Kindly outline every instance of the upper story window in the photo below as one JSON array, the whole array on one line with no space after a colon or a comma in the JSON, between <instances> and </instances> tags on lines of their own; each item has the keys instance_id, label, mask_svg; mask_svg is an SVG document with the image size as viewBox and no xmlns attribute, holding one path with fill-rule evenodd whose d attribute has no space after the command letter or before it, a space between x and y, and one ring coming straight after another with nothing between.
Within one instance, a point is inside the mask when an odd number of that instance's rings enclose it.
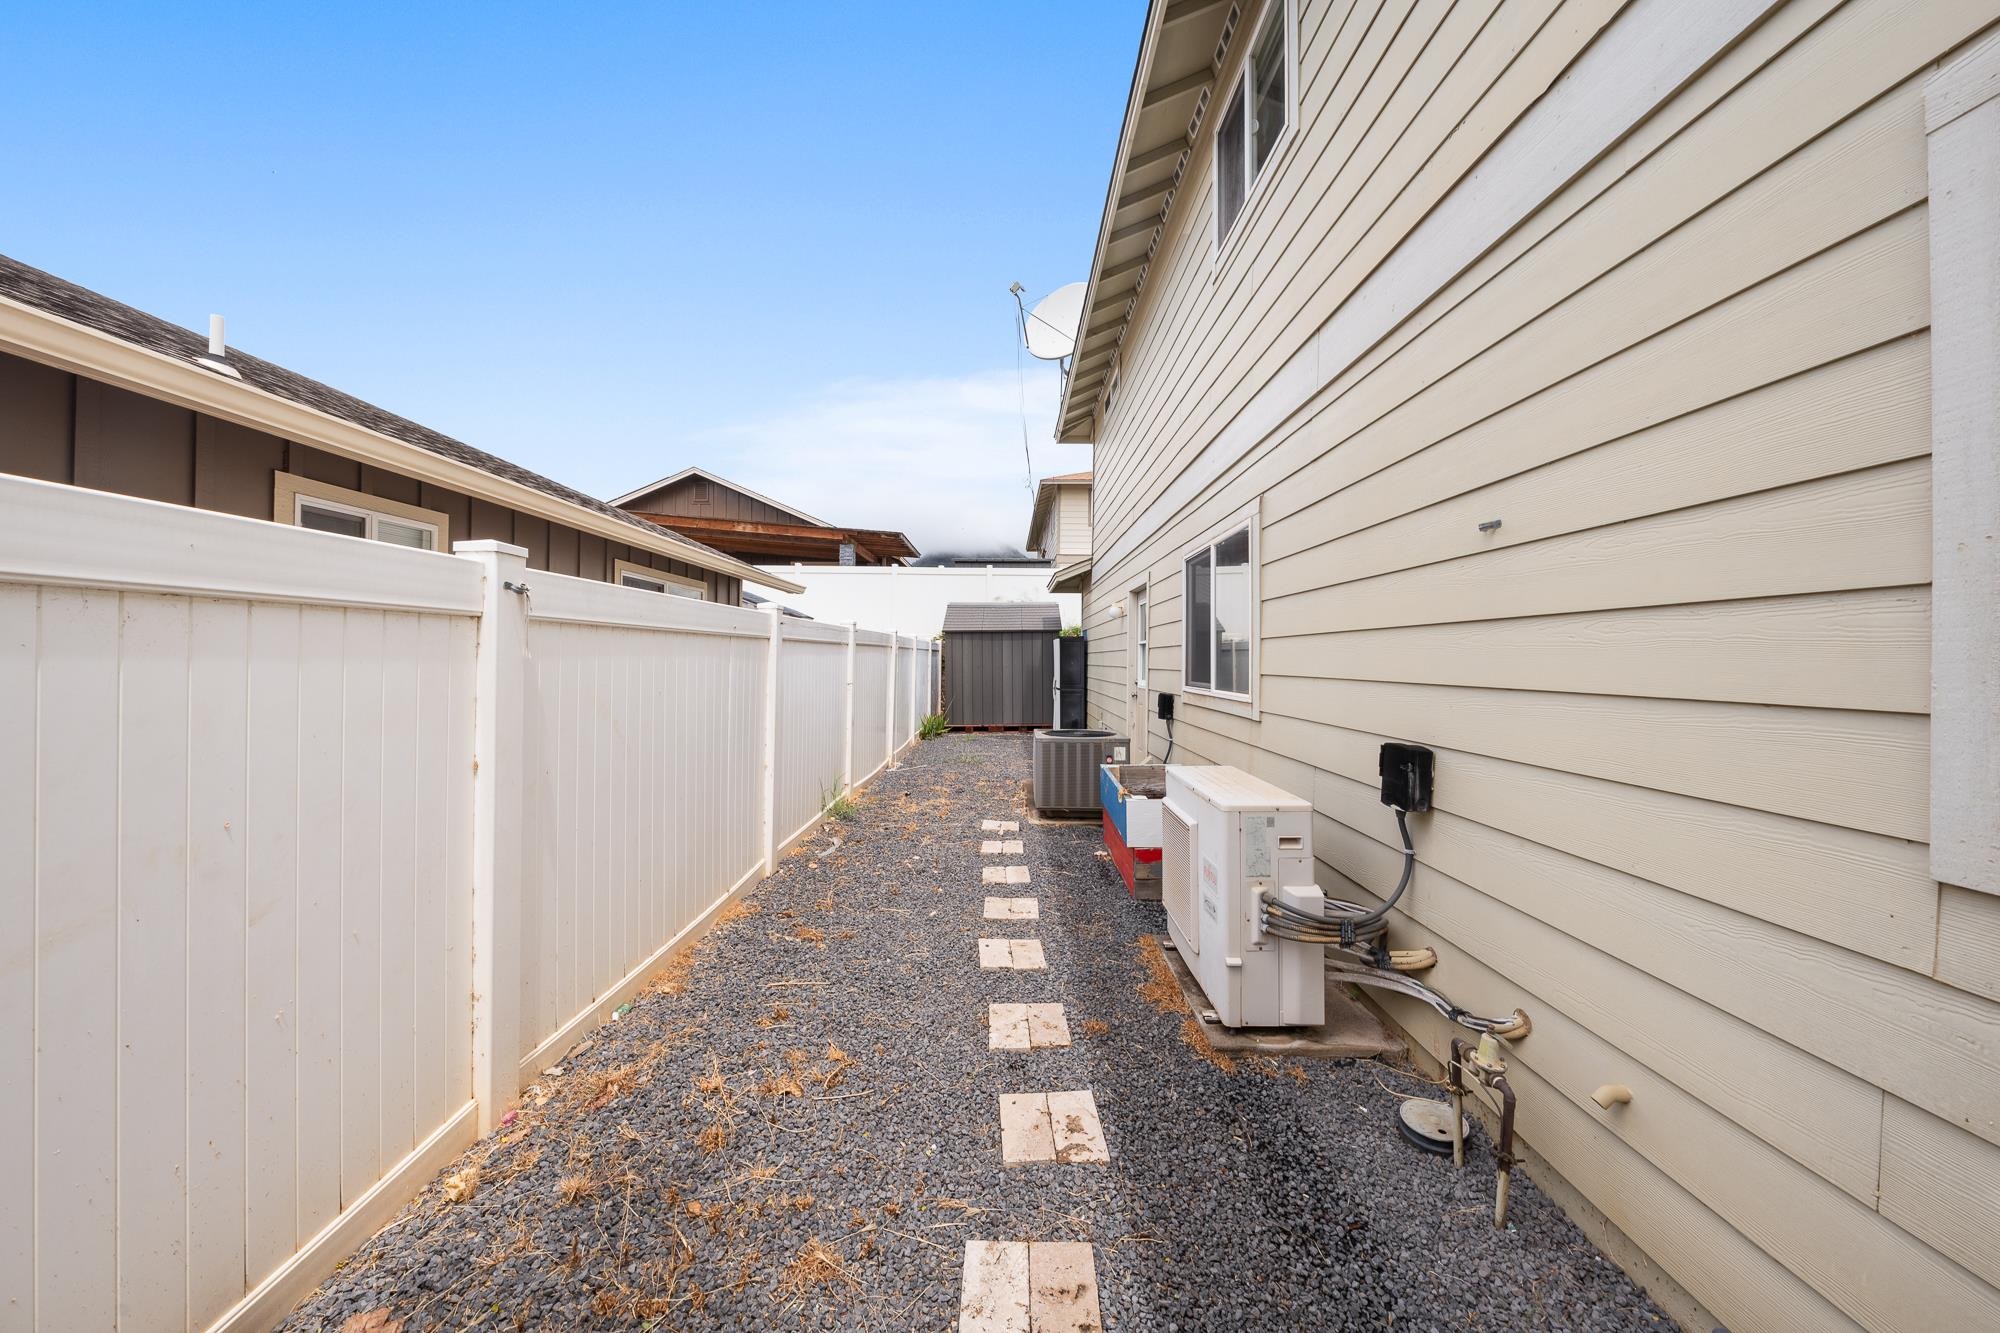
<instances>
[{"instance_id":1,"label":"upper story window","mask_svg":"<svg viewBox=\"0 0 2000 1333\"><path fill-rule=\"evenodd\" d=\"M274 519L300 527L429 551L447 550L449 517L445 514L290 473L276 473Z\"/></svg>"},{"instance_id":2,"label":"upper story window","mask_svg":"<svg viewBox=\"0 0 2000 1333\"><path fill-rule=\"evenodd\" d=\"M1253 693L1256 600L1253 525L1242 519L1184 558L1185 597L1184 690L1250 701Z\"/></svg>"},{"instance_id":3,"label":"upper story window","mask_svg":"<svg viewBox=\"0 0 2000 1333\"><path fill-rule=\"evenodd\" d=\"M1221 106L1215 129L1216 191L1216 242L1219 247L1229 234L1286 131L1291 119L1291 26L1288 20L1289 0L1270 0L1252 39L1249 55L1234 87Z\"/></svg>"}]
</instances>

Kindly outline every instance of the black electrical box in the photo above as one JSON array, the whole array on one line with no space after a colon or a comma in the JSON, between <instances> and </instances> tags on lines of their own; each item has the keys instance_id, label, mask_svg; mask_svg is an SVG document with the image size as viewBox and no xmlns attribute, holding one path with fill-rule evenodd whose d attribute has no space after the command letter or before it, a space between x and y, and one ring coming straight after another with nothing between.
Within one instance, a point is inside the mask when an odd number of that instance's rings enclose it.
<instances>
[{"instance_id":1,"label":"black electrical box","mask_svg":"<svg viewBox=\"0 0 2000 1333\"><path fill-rule=\"evenodd\" d=\"M1380 798L1383 804L1413 813L1431 810L1433 783L1433 751L1421 746L1389 742L1381 746L1379 762L1381 786Z\"/></svg>"},{"instance_id":2,"label":"black electrical box","mask_svg":"<svg viewBox=\"0 0 2000 1333\"><path fill-rule=\"evenodd\" d=\"M1171 721L1174 717L1175 694L1162 692L1157 695L1157 715L1161 720Z\"/></svg>"}]
</instances>

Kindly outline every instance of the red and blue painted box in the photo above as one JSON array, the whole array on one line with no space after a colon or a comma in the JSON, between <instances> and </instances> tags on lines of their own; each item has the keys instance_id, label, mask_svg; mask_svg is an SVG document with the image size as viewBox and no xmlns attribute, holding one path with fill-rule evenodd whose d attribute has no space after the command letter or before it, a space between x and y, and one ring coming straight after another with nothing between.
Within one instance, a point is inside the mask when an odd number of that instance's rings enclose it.
<instances>
[{"instance_id":1,"label":"red and blue painted box","mask_svg":"<svg viewBox=\"0 0 2000 1333\"><path fill-rule=\"evenodd\" d=\"M1099 769L1104 843L1130 893L1136 900L1157 901L1161 898L1162 811L1165 795L1165 765L1105 764Z\"/></svg>"}]
</instances>

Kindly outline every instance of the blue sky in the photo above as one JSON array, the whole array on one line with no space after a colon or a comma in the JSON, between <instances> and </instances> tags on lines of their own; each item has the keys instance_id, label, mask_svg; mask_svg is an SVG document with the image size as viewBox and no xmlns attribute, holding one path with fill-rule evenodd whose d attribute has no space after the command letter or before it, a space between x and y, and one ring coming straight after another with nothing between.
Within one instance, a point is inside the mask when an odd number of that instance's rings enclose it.
<instances>
[{"instance_id":1,"label":"blue sky","mask_svg":"<svg viewBox=\"0 0 2000 1333\"><path fill-rule=\"evenodd\" d=\"M1027 3L864 5L16 5L0 11L0 45L14 54L0 98L0 251L195 329L221 311L234 343L597 494L614 494L695 462L839 522L905 528L924 546L1022 539L1027 516L1009 281L1037 295L1086 274L1143 16L1144 0ZM1088 450L1049 443L1056 387L1051 369L1029 361L1026 400L1038 474L1089 466Z\"/></svg>"}]
</instances>

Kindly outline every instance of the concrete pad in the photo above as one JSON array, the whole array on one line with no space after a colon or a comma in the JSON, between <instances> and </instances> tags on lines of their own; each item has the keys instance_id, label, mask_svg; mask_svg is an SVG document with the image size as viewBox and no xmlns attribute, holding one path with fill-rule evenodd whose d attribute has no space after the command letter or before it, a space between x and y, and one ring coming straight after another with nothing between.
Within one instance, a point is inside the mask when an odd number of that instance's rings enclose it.
<instances>
[{"instance_id":1,"label":"concrete pad","mask_svg":"<svg viewBox=\"0 0 2000 1333\"><path fill-rule=\"evenodd\" d=\"M1004 969L1013 967L1012 954L1012 940L981 938L978 941L979 964L982 969Z\"/></svg>"},{"instance_id":2,"label":"concrete pad","mask_svg":"<svg viewBox=\"0 0 2000 1333\"><path fill-rule=\"evenodd\" d=\"M1020 831L1018 821L1008 820L986 819L981 822L981 831L1008 833Z\"/></svg>"},{"instance_id":3,"label":"concrete pad","mask_svg":"<svg viewBox=\"0 0 2000 1333\"><path fill-rule=\"evenodd\" d=\"M1024 842L1016 839L1002 841L1000 845L1003 854L1016 856L1024 855Z\"/></svg>"},{"instance_id":4,"label":"concrete pad","mask_svg":"<svg viewBox=\"0 0 2000 1333\"><path fill-rule=\"evenodd\" d=\"M1006 867L993 866L982 867L981 878L982 884L1006 884Z\"/></svg>"},{"instance_id":5,"label":"concrete pad","mask_svg":"<svg viewBox=\"0 0 2000 1333\"><path fill-rule=\"evenodd\" d=\"M1032 1049L1032 1029L1028 1005L995 1003L989 1005L989 1049L1024 1051Z\"/></svg>"},{"instance_id":6,"label":"concrete pad","mask_svg":"<svg viewBox=\"0 0 2000 1333\"><path fill-rule=\"evenodd\" d=\"M1028 1246L1028 1278L1030 1290L1030 1327L1034 1333L1098 1333L1103 1328L1091 1245L1077 1242L1036 1242ZM961 1329L970 1328L961 1320Z\"/></svg>"},{"instance_id":7,"label":"concrete pad","mask_svg":"<svg viewBox=\"0 0 2000 1333\"><path fill-rule=\"evenodd\" d=\"M963 1270L961 1304L958 1326L960 1333L1031 1333L1031 1256L1028 1242L967 1241ZM1094 1269L1092 1273L1092 1294L1094 1299Z\"/></svg>"},{"instance_id":8,"label":"concrete pad","mask_svg":"<svg viewBox=\"0 0 2000 1333\"><path fill-rule=\"evenodd\" d=\"M1056 1161L1056 1149L1051 1127L1048 1099L1045 1094L999 1094L1003 1163L1008 1165Z\"/></svg>"},{"instance_id":9,"label":"concrete pad","mask_svg":"<svg viewBox=\"0 0 2000 1333\"><path fill-rule=\"evenodd\" d=\"M1044 970L1046 966L1045 956L1042 944L1039 940L1028 939L1011 941L1011 955L1012 967L1017 970Z\"/></svg>"},{"instance_id":10,"label":"concrete pad","mask_svg":"<svg viewBox=\"0 0 2000 1333\"><path fill-rule=\"evenodd\" d=\"M1192 1011L1213 1049L1233 1055L1254 1054L1276 1057L1365 1059L1407 1053L1405 1043L1391 1034L1345 983L1329 979L1326 990L1324 1023L1314 1027L1230 1029L1203 1017L1212 1005L1176 949L1166 947L1162 951Z\"/></svg>"},{"instance_id":11,"label":"concrete pad","mask_svg":"<svg viewBox=\"0 0 2000 1333\"><path fill-rule=\"evenodd\" d=\"M1056 1002L1022 1005L1031 1048L1069 1047L1071 1039L1062 1005Z\"/></svg>"},{"instance_id":12,"label":"concrete pad","mask_svg":"<svg viewBox=\"0 0 2000 1333\"><path fill-rule=\"evenodd\" d=\"M1001 897L987 896L984 905L984 920L1034 920L1039 918L1039 901L1032 898Z\"/></svg>"},{"instance_id":13,"label":"concrete pad","mask_svg":"<svg viewBox=\"0 0 2000 1333\"><path fill-rule=\"evenodd\" d=\"M1030 882L1030 876L1029 869L1024 866L1010 866L1004 868L1005 876L1004 882L1008 884L1026 884Z\"/></svg>"},{"instance_id":14,"label":"concrete pad","mask_svg":"<svg viewBox=\"0 0 2000 1333\"><path fill-rule=\"evenodd\" d=\"M1088 1090L1049 1093L1046 1098L1055 1158L1059 1162L1096 1164L1109 1163L1109 1152L1092 1093Z\"/></svg>"},{"instance_id":15,"label":"concrete pad","mask_svg":"<svg viewBox=\"0 0 2000 1333\"><path fill-rule=\"evenodd\" d=\"M982 855L1001 855L1003 850L1003 842L999 840L985 840L981 842L980 851Z\"/></svg>"}]
</instances>

